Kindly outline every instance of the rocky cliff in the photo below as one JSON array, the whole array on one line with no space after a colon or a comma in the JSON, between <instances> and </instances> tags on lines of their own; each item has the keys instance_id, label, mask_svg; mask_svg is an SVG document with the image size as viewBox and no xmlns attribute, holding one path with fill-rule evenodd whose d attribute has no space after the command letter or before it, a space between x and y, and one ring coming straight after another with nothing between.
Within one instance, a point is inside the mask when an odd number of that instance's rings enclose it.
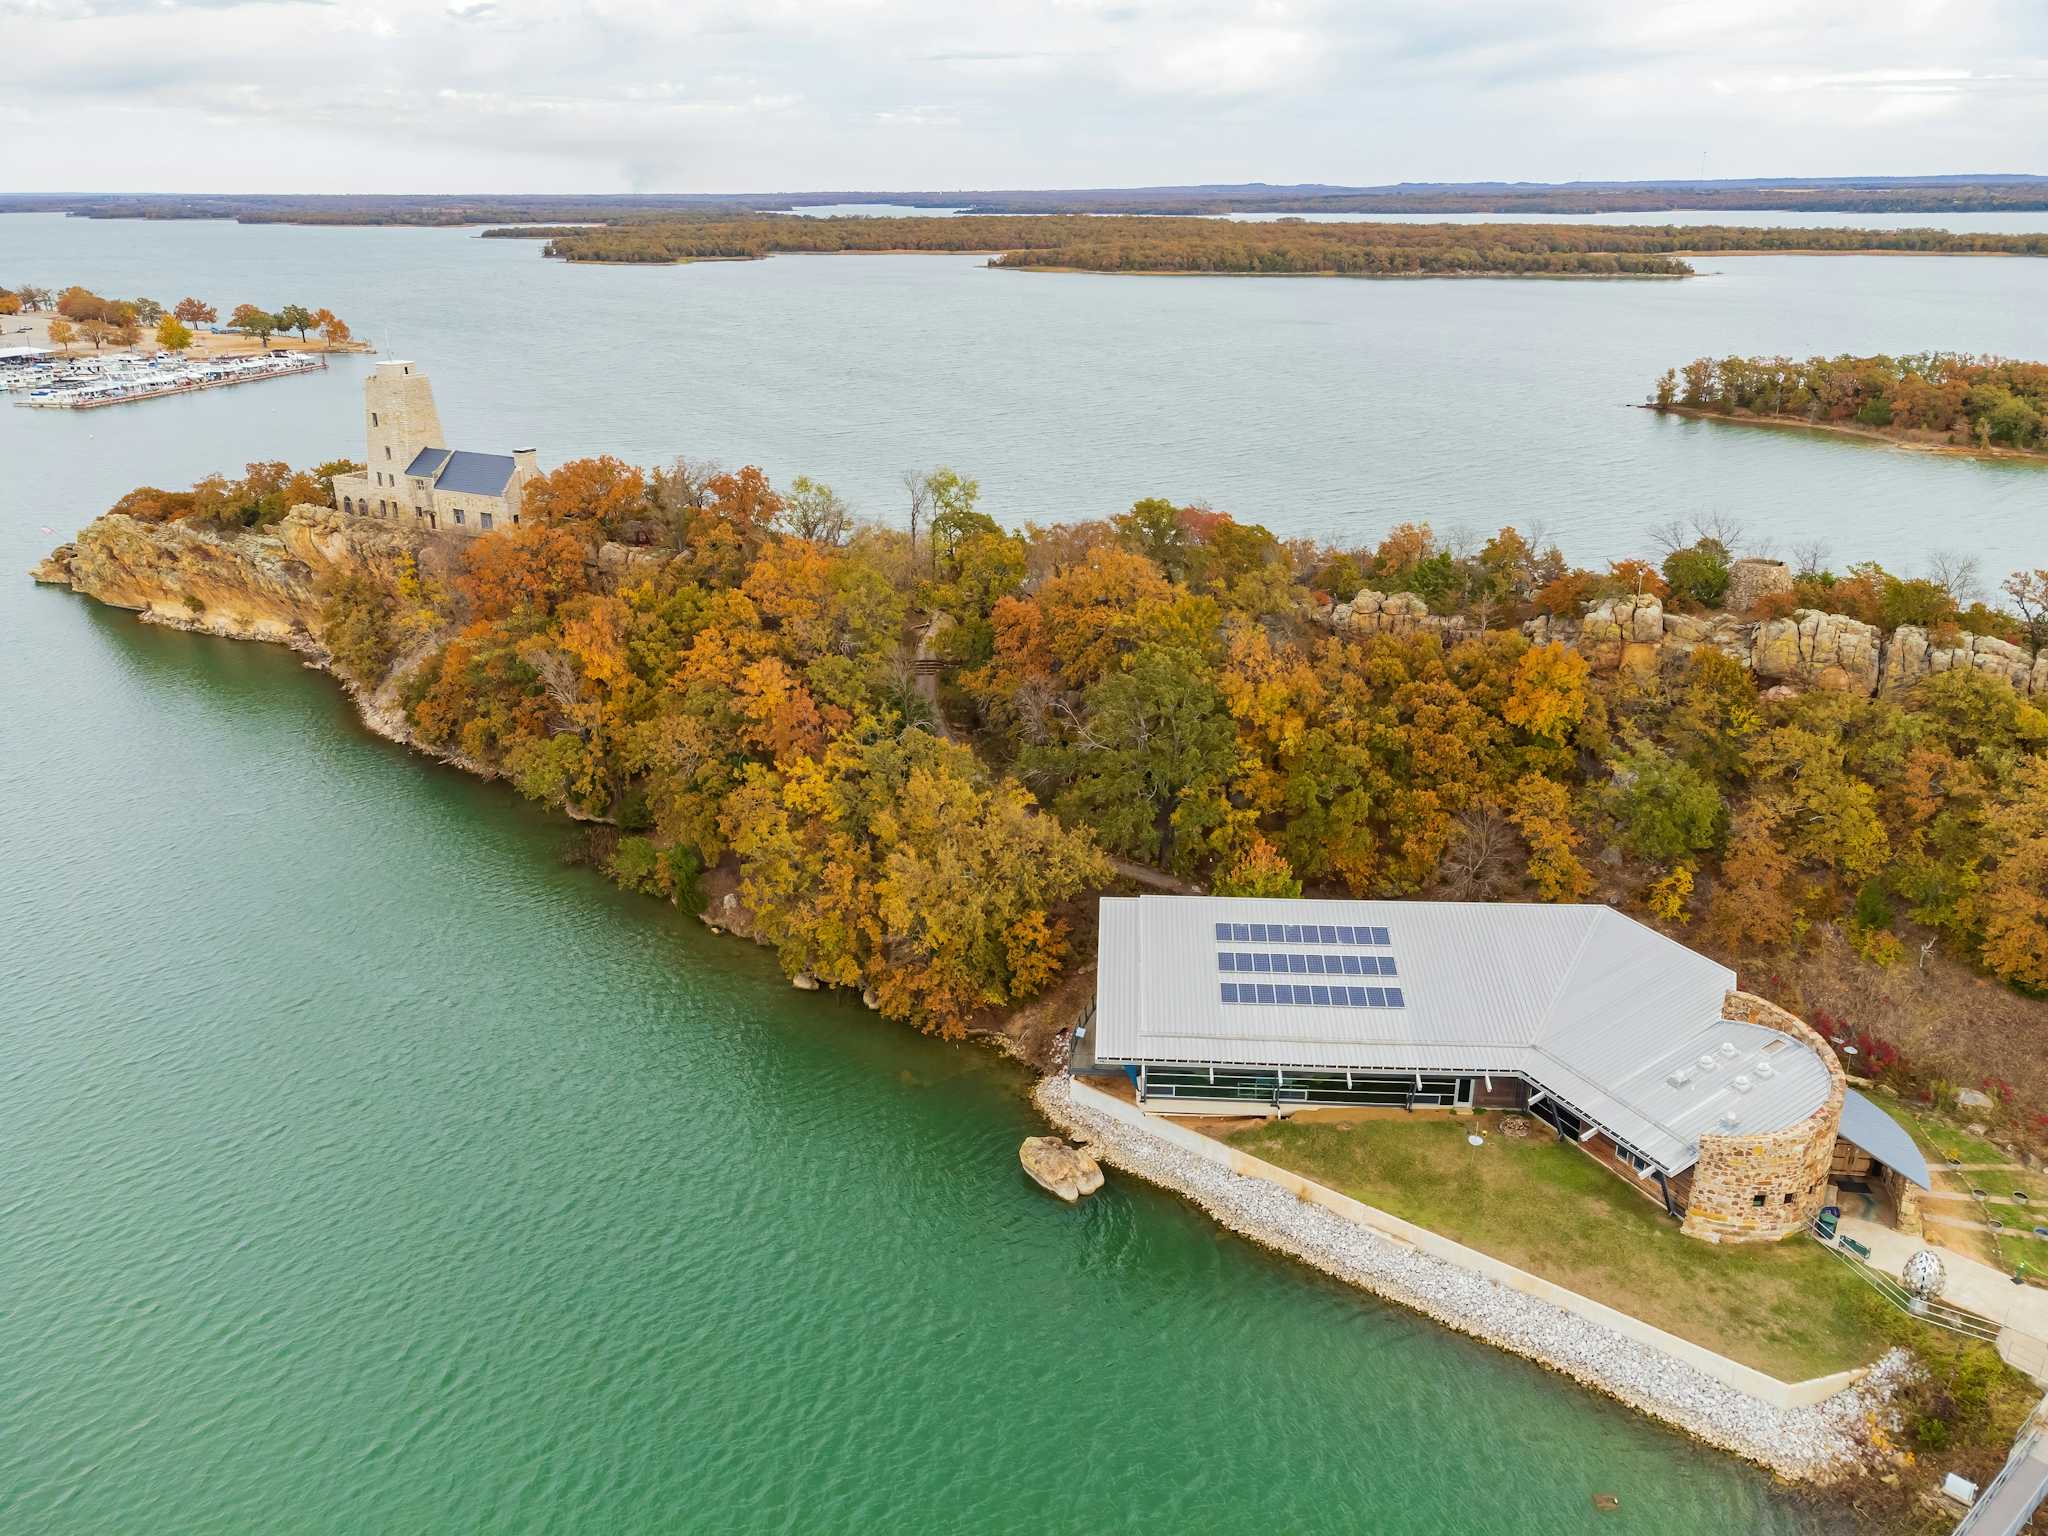
<instances>
[{"instance_id":1,"label":"rocky cliff","mask_svg":"<svg viewBox=\"0 0 2048 1536\"><path fill-rule=\"evenodd\" d=\"M1816 688L1872 695L1903 688L1937 672L1967 667L2001 679L2023 694L2048 700L2048 652L2036 657L2017 646L1991 637L1963 635L1951 646L1936 645L1925 629L1904 625L1889 634L1845 616L1800 609L1788 617L1751 621L1724 614L1694 616L1668 613L1655 596L1613 598L1596 604L1577 620L1541 616L1522 627L1536 643L1556 641L1577 648L1597 672L1650 671L1706 645L1735 658L1765 684ZM1437 633L1449 644L1473 631L1464 618L1432 616L1414 594L1385 594L1369 589L1327 611L1325 623L1357 633Z\"/></svg>"},{"instance_id":2,"label":"rocky cliff","mask_svg":"<svg viewBox=\"0 0 2048 1536\"><path fill-rule=\"evenodd\" d=\"M449 564L451 554L433 547L429 536L311 506L300 506L272 528L259 532L225 532L187 523L145 523L123 515L103 515L83 531L76 543L60 546L33 572L37 581L66 586L106 604L135 610L154 621L239 638L261 639L306 646L318 642L322 591L329 579L358 571L392 579L411 556L426 570Z\"/></svg>"},{"instance_id":3,"label":"rocky cliff","mask_svg":"<svg viewBox=\"0 0 2048 1536\"><path fill-rule=\"evenodd\" d=\"M146 621L238 639L257 639L291 645L319 667L329 663L320 616L330 584L349 575L367 575L392 584L409 565L444 586L453 578L469 540L303 504L265 531L226 531L183 522L149 523L113 513L98 518L72 543L58 547L32 572L38 582L64 586L106 604L138 611ZM397 682L434 647L432 637L401 659L378 689L350 687L366 723L381 735L426 750L413 736L397 700ZM592 556L593 581L603 590L646 580L664 560L656 551L606 544ZM485 765L436 752L432 754L484 776L495 776Z\"/></svg>"}]
</instances>

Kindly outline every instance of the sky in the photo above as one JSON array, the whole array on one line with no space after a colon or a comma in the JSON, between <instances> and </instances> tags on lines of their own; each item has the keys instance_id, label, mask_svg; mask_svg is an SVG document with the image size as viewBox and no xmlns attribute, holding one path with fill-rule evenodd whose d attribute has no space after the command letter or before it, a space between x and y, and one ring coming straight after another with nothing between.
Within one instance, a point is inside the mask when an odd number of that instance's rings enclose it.
<instances>
[{"instance_id":1,"label":"sky","mask_svg":"<svg viewBox=\"0 0 2048 1536\"><path fill-rule=\"evenodd\" d=\"M1197 0L450 0L0 0L0 191L431 192L706 192L1119 186L1244 181L1343 183L2048 171L2048 5L2039 0L1401 0L1260 0L1236 5Z\"/></svg>"}]
</instances>

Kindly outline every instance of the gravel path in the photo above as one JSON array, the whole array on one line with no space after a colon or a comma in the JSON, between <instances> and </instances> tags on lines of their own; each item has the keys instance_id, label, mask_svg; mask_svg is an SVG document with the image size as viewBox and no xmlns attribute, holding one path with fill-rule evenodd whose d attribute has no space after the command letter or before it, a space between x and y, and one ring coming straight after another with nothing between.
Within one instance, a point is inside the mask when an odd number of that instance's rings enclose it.
<instances>
[{"instance_id":1,"label":"gravel path","mask_svg":"<svg viewBox=\"0 0 2048 1536\"><path fill-rule=\"evenodd\" d=\"M1096 1142L1098 1160L1187 1197L1228 1228L1314 1266L1321 1271L1550 1368L1720 1448L1762 1465L1791 1480L1827 1481L1866 1455L1865 1428L1914 1367L1905 1351L1891 1350L1858 1385L1809 1408L1775 1408L1656 1350L1448 1262L1398 1244L1267 1182L1232 1173L1153 1136L1076 1104L1067 1092L1072 1080L1063 1074L1044 1078L1033 1095L1042 1112L1066 1133Z\"/></svg>"}]
</instances>

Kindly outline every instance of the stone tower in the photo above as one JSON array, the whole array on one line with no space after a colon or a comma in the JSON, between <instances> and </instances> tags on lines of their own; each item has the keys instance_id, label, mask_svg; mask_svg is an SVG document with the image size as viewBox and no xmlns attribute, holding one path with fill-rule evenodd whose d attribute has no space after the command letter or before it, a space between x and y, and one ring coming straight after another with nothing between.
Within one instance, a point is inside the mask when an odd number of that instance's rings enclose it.
<instances>
[{"instance_id":1,"label":"stone tower","mask_svg":"<svg viewBox=\"0 0 2048 1536\"><path fill-rule=\"evenodd\" d=\"M408 361L379 362L365 386L366 435L373 483L394 484L421 449L446 445L429 381Z\"/></svg>"}]
</instances>

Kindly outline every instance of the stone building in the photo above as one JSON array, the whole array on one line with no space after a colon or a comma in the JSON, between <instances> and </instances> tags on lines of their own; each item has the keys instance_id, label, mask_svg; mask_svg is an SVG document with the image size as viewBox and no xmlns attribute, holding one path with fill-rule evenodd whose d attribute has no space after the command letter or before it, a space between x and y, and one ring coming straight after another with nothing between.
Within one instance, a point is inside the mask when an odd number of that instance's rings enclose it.
<instances>
[{"instance_id":1,"label":"stone building","mask_svg":"<svg viewBox=\"0 0 2048 1536\"><path fill-rule=\"evenodd\" d=\"M1170 1115L1288 1114L1304 1108L1364 1106L1443 1111L1523 1109L1662 1207L1688 1235L1716 1243L1772 1240L1803 1230L1848 1187L1906 1217L1929 1174L1908 1133L1849 1087L1831 1046L1798 1018L1740 989L1732 970L1603 905L1287 900L1150 896L1102 900L1095 1010L1075 1043L1075 1071L1123 1072L1147 1112Z\"/></svg>"},{"instance_id":2,"label":"stone building","mask_svg":"<svg viewBox=\"0 0 2048 1536\"><path fill-rule=\"evenodd\" d=\"M507 455L448 449L428 378L409 361L387 361L378 363L365 385L366 472L334 477L336 504L346 514L408 520L418 528L476 536L518 524L524 487L539 473L534 449L518 449Z\"/></svg>"}]
</instances>

